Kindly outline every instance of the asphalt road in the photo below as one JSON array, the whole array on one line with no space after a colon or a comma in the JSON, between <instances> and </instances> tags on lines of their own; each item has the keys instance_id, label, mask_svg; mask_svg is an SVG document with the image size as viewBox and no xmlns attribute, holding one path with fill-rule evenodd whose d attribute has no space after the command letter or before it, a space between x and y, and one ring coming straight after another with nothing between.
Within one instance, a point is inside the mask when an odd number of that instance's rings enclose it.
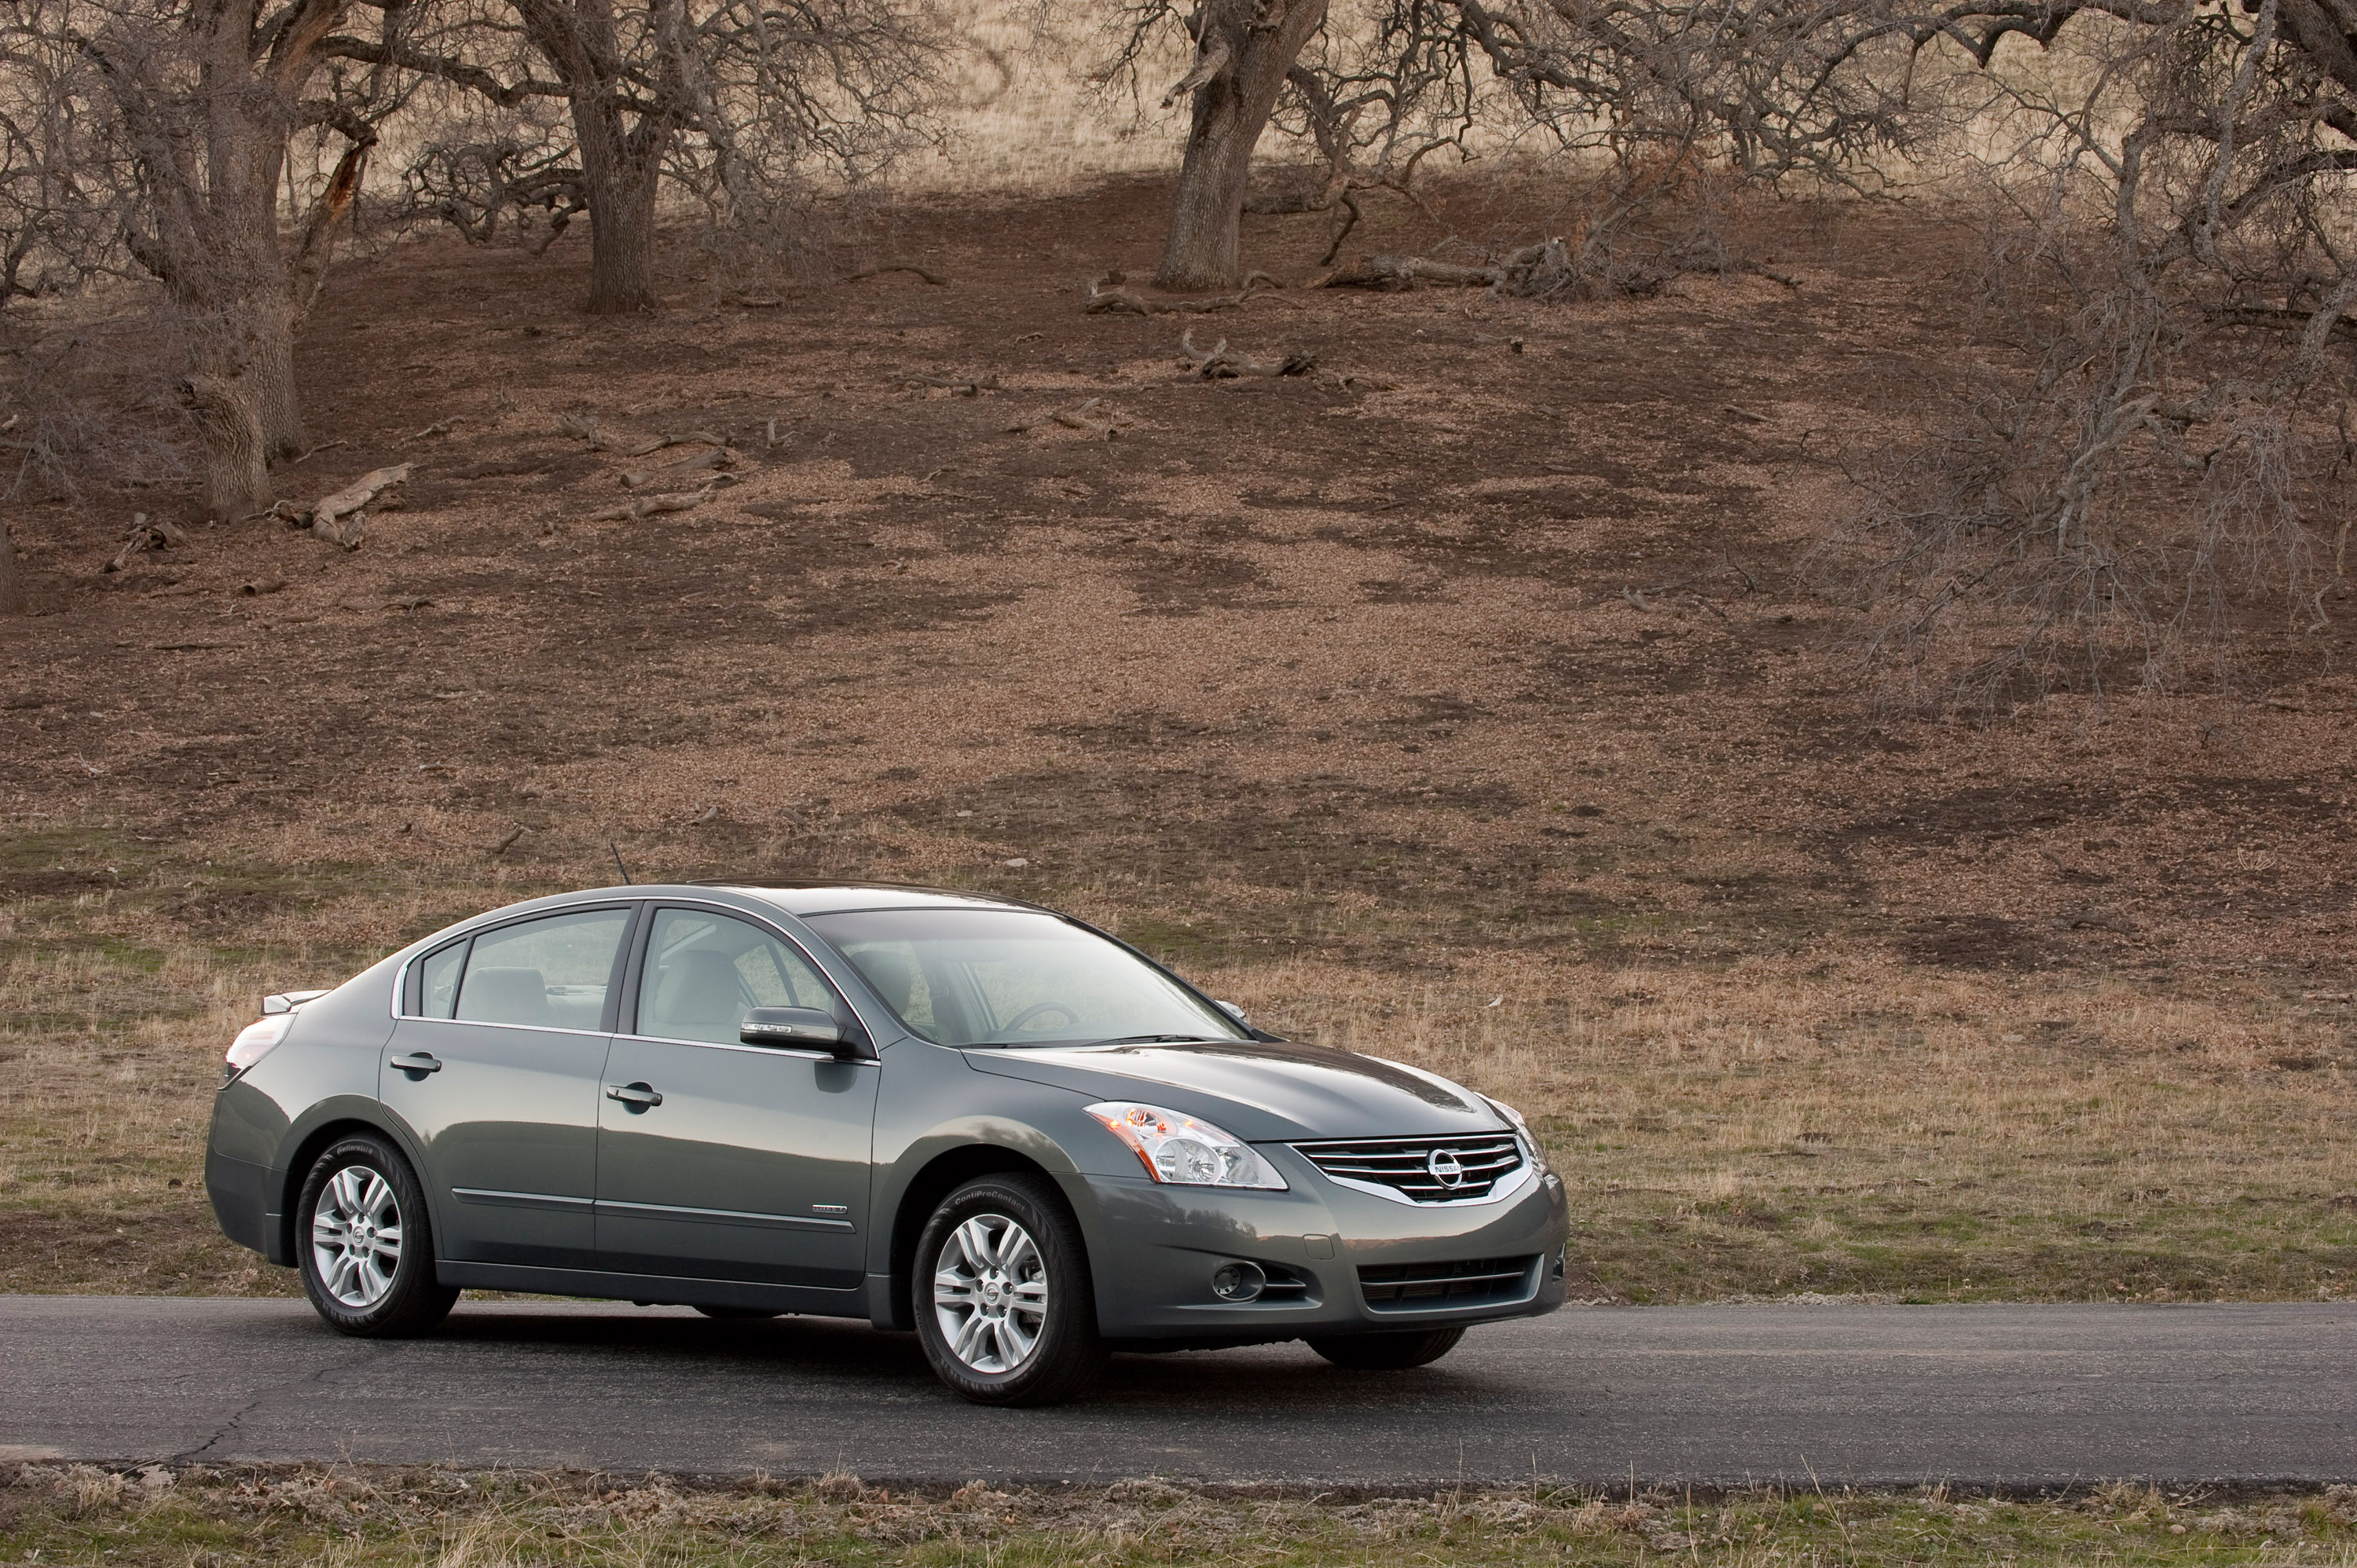
<instances>
[{"instance_id":1,"label":"asphalt road","mask_svg":"<svg viewBox=\"0 0 2357 1568\"><path fill-rule=\"evenodd\" d=\"M814 1318L719 1324L674 1309L562 1304L463 1304L436 1338L361 1342L329 1333L299 1301L0 1296L0 1458L348 1460L785 1475L848 1470L873 1480L1104 1481L1135 1476L1394 1486L1546 1478L1596 1484L1959 1484L2025 1488L2126 1477L2169 1483L2333 1482L2357 1478L2357 1305L2046 1306L1787 1305L1569 1310L1546 1319L1479 1328L1443 1363L1408 1375L1346 1374L1296 1346L1118 1359L1099 1393L1061 1410L1012 1412L963 1405L931 1381L913 1338Z\"/></svg>"}]
</instances>

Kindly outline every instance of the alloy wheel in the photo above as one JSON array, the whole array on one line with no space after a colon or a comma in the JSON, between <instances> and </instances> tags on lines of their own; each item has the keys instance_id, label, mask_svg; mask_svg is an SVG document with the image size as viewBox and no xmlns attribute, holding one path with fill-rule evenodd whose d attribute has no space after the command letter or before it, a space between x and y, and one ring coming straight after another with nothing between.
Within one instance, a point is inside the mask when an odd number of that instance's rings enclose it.
<instances>
[{"instance_id":1,"label":"alloy wheel","mask_svg":"<svg viewBox=\"0 0 2357 1568\"><path fill-rule=\"evenodd\" d=\"M392 1289L400 1261L403 1238L402 1216L393 1184L375 1169L354 1164L337 1171L325 1186L312 1217L313 1260L319 1283L340 1305L361 1311L373 1306Z\"/></svg>"},{"instance_id":2,"label":"alloy wheel","mask_svg":"<svg viewBox=\"0 0 2357 1568\"><path fill-rule=\"evenodd\" d=\"M933 1298L937 1320L944 1341L960 1362L977 1372L998 1375L1017 1369L1033 1354L1044 1331L1050 1303L1045 1260L1033 1238L1019 1223L1002 1214L984 1212L958 1224L943 1243L935 1265Z\"/></svg>"}]
</instances>

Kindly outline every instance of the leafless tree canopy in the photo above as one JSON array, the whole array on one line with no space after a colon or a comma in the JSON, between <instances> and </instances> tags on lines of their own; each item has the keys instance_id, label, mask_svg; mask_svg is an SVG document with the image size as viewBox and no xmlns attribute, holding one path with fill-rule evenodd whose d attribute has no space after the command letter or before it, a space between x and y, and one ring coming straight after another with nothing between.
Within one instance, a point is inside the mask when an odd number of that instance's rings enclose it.
<instances>
[{"instance_id":1,"label":"leafless tree canopy","mask_svg":"<svg viewBox=\"0 0 2357 1568\"><path fill-rule=\"evenodd\" d=\"M374 39L338 35L325 48L340 58L409 70L475 102L452 120L462 134L430 137L405 177L422 206L449 218L472 237L488 238L504 215L540 211L552 233L586 209L593 233L591 310L627 311L651 307L658 198L665 187L694 196L722 220L758 226L791 205L815 166L854 180L874 172L926 134L947 46L947 25L920 0L662 0L642 6L606 0L515 0L489 11L452 11L430 36L392 51ZM545 113L561 105L564 124Z\"/></svg>"},{"instance_id":2,"label":"leafless tree canopy","mask_svg":"<svg viewBox=\"0 0 2357 1568\"><path fill-rule=\"evenodd\" d=\"M1875 485L1850 561L1878 616L1877 645L1906 665L1962 676L1982 696L2061 680L2085 686L2172 683L2196 672L2186 660L2252 614L2289 615L2302 629L2321 629L2347 547L2350 308L2357 300L2348 171L2355 167L2352 40L2309 0L2153 5L2124 2L2103 5L1976 6L1907 22L1925 56L1955 45L1986 71L1983 113L2004 150L1985 161L1990 225L1971 318L1996 356L1958 385L1954 417L1892 479ZM2053 70L2024 70L2034 48Z\"/></svg>"},{"instance_id":3,"label":"leafless tree canopy","mask_svg":"<svg viewBox=\"0 0 2357 1568\"><path fill-rule=\"evenodd\" d=\"M1866 464L1858 525L1822 555L1828 586L1874 611L1876 647L1906 663L1964 670L1986 692L2020 681L2179 680L2191 630L2225 631L2262 610L2320 626L2344 569L2357 217L2357 23L2312 0L1137 0L1118 13L1115 70L1136 70L1157 30L1183 27L1191 59L1162 102L1187 105L1190 125L1157 281L1168 288L1236 291L1248 277L1239 222L1244 209L1331 211L1335 286L1474 286L1541 298L1657 291L1684 272L1746 264L1696 221L1740 190L1785 188L1871 197L1933 174L1986 224L1975 275L1959 278L1950 416L1901 460ZM668 190L774 247L815 169L855 184L930 134L955 28L930 0L0 0L0 302L113 276L154 279L188 361L178 392L201 440L206 509L234 517L269 503L269 463L301 448L291 353L376 146L399 135L405 208L481 241L517 232L544 246L585 215L592 230L591 309L651 306L658 198ZM1415 200L1418 171L1500 127L1553 154L1572 220L1475 255L1341 257L1367 199ZM1314 157L1308 185L1250 197L1254 161L1270 125ZM317 178L288 178L296 144L318 151Z\"/></svg>"}]
</instances>

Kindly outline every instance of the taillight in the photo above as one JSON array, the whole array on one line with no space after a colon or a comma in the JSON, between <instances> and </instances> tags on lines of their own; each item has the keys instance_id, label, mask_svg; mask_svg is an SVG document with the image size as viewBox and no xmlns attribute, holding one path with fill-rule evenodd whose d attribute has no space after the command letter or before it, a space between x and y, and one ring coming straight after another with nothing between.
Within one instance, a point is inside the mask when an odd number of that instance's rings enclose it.
<instances>
[{"instance_id":1,"label":"taillight","mask_svg":"<svg viewBox=\"0 0 2357 1568\"><path fill-rule=\"evenodd\" d=\"M296 1014L289 1012L263 1018L248 1026L238 1034L226 1052L223 1082L231 1081L244 1072L283 1041L293 1025Z\"/></svg>"}]
</instances>

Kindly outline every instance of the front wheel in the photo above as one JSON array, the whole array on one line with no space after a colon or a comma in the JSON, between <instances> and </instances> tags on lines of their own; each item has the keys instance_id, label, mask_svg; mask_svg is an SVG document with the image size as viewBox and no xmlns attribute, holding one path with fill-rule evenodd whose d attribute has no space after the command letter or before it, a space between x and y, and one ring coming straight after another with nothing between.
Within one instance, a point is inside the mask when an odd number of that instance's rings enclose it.
<instances>
[{"instance_id":1,"label":"front wheel","mask_svg":"<svg viewBox=\"0 0 2357 1568\"><path fill-rule=\"evenodd\" d=\"M320 1316L341 1333L360 1337L400 1337L428 1333L447 1316L460 1292L437 1283L430 1223L422 1189L407 1161L389 1142L374 1133L341 1138L319 1155L304 1182L296 1214L300 1273L307 1295Z\"/></svg>"},{"instance_id":2,"label":"front wheel","mask_svg":"<svg viewBox=\"0 0 2357 1568\"><path fill-rule=\"evenodd\" d=\"M1383 1371L1405 1370L1426 1365L1445 1356L1459 1343L1466 1330L1462 1326L1421 1331L1382 1333L1308 1338L1308 1344L1314 1352L1336 1366L1353 1370Z\"/></svg>"},{"instance_id":3,"label":"front wheel","mask_svg":"<svg viewBox=\"0 0 2357 1568\"><path fill-rule=\"evenodd\" d=\"M987 1404L1037 1406L1062 1402L1088 1390L1103 1369L1106 1354L1096 1331L1090 1270L1077 1223L1060 1194L1044 1178L1013 1173L980 1177L953 1190L929 1219L918 1240L914 1304L920 1338L935 1374L951 1389L971 1401Z\"/></svg>"}]
</instances>

